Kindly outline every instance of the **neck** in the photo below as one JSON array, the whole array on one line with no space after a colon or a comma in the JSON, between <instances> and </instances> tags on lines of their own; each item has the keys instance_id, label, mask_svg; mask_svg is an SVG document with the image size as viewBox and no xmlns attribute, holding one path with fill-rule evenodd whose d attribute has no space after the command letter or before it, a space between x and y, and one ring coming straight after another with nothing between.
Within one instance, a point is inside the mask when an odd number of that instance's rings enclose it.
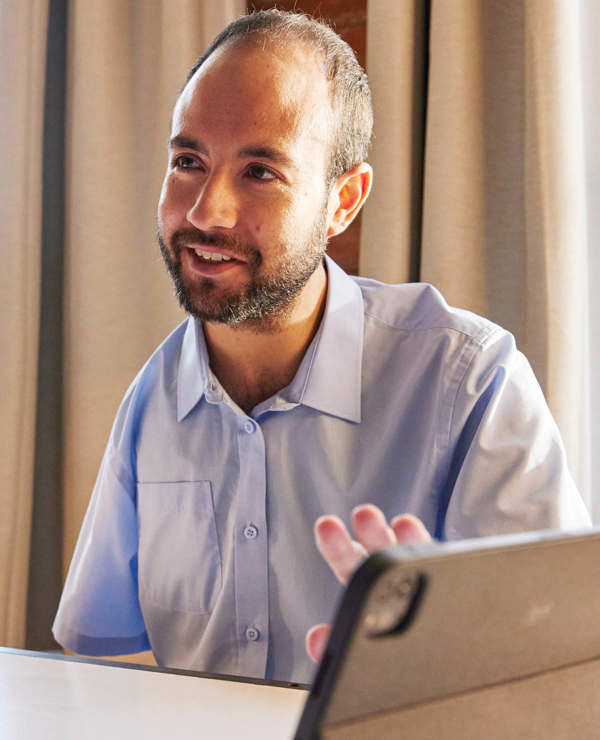
<instances>
[{"instance_id":1,"label":"neck","mask_svg":"<svg viewBox=\"0 0 600 740\"><path fill-rule=\"evenodd\" d=\"M280 317L260 323L233 325L204 322L204 331L212 370L234 402L248 414L258 404L270 397L289 384L297 372L303 357L318 328L324 310L327 286L327 275L322 263L298 294L287 312Z\"/></svg>"}]
</instances>

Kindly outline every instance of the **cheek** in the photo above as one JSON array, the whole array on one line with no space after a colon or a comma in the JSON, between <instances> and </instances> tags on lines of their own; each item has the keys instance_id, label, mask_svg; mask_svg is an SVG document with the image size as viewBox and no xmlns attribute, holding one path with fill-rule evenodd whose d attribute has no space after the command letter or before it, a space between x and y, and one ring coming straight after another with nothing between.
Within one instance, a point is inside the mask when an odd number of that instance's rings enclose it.
<instances>
[{"instance_id":1,"label":"cheek","mask_svg":"<svg viewBox=\"0 0 600 740\"><path fill-rule=\"evenodd\" d=\"M315 222L319 217L322 211L323 205L323 194L315 187L315 191L308 190L304 192L302 196L298 201L294 210L293 219L296 225L298 234L307 234L312 232Z\"/></svg>"},{"instance_id":2,"label":"cheek","mask_svg":"<svg viewBox=\"0 0 600 740\"><path fill-rule=\"evenodd\" d=\"M240 203L240 224L245 224L254 237L263 239L265 243L285 241L287 236L294 231L293 224L297 223L293 201L287 198L273 196L265 199L249 199Z\"/></svg>"}]
</instances>

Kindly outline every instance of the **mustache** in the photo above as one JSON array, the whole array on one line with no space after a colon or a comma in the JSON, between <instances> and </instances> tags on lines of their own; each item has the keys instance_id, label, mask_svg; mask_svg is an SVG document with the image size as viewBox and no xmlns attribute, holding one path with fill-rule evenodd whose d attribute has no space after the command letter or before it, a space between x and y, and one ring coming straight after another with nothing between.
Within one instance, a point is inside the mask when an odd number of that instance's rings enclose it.
<instances>
[{"instance_id":1,"label":"mustache","mask_svg":"<svg viewBox=\"0 0 600 740\"><path fill-rule=\"evenodd\" d=\"M171 238L172 244L176 251L180 251L183 247L202 246L211 246L226 249L230 252L248 261L255 261L260 260L260 253L254 247L243 242L235 235L216 232L208 232L194 228L189 228L185 229L180 229L174 232Z\"/></svg>"}]
</instances>

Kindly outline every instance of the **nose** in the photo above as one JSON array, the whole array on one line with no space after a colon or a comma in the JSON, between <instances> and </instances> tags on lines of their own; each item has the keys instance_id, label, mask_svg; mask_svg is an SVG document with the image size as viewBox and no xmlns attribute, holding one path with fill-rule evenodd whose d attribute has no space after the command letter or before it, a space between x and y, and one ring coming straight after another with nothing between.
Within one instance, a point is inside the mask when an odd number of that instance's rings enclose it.
<instances>
[{"instance_id":1,"label":"nose","mask_svg":"<svg viewBox=\"0 0 600 740\"><path fill-rule=\"evenodd\" d=\"M231 229L236 226L238 219L238 212L239 208L236 194L232 185L224 174L213 173L203 182L195 201L187 213L187 218L190 223L200 230L208 231L218 229Z\"/></svg>"}]
</instances>

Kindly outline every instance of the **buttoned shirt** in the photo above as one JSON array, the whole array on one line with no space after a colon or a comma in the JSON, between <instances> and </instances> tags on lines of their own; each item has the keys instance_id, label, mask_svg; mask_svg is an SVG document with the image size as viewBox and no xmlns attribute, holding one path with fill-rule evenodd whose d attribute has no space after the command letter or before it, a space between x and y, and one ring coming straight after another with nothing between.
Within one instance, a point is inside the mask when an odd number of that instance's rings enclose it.
<instances>
[{"instance_id":1,"label":"buttoned shirt","mask_svg":"<svg viewBox=\"0 0 600 740\"><path fill-rule=\"evenodd\" d=\"M327 257L328 290L323 320L291 384L246 414L230 398L210 369L202 325L189 317L157 349L132 383L118 411L69 571L53 630L58 641L71 650L90 655L131 653L151 647L159 665L309 683L315 668L304 651L304 634L315 623L330 620L341 588L314 545L313 524L321 514L337 514L348 523L352 508L367 501L377 504L389 518L404 511L417 515L435 537L452 539L543 528L580 528L590 521L568 471L561 439L530 366L509 333L481 317L448 306L435 288L425 284L387 285L363 278L350 278Z\"/></svg>"}]
</instances>

